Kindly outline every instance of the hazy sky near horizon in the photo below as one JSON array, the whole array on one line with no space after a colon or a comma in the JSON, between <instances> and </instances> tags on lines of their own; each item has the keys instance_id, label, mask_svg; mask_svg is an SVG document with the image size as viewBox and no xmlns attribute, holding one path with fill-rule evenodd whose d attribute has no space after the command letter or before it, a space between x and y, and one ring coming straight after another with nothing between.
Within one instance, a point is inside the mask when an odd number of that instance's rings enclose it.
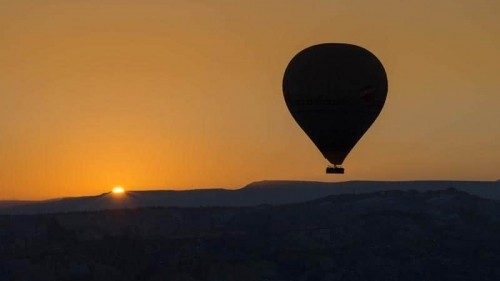
<instances>
[{"instance_id":1,"label":"hazy sky near horizon","mask_svg":"<svg viewBox=\"0 0 500 281\"><path fill-rule=\"evenodd\" d=\"M500 2L496 0L436 0L407 1L385 0L272 1L192 0L142 1L122 0L52 1L0 0L0 199L35 199L96 194L108 191L115 185L122 185L128 189L184 189L206 187L237 188L255 180L276 179L335 181L358 180L413 180L440 179L495 180L500 177ZM375 54L385 66L389 81L389 90L385 106L377 120L352 151L344 163L346 175L325 175L324 170L328 163L295 122L286 108L281 89L283 73L290 59L304 47L325 42L345 42L363 46Z\"/></svg>"}]
</instances>

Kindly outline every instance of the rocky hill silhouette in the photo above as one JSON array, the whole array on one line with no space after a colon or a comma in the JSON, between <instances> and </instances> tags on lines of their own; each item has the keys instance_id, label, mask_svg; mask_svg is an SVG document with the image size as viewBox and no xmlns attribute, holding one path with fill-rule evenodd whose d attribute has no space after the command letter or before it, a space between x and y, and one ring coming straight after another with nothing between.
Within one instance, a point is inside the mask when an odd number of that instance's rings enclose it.
<instances>
[{"instance_id":1,"label":"rocky hill silhouette","mask_svg":"<svg viewBox=\"0 0 500 281\"><path fill-rule=\"evenodd\" d=\"M415 190L422 191L454 188L487 199L500 200L500 182L460 181L405 181L401 182L363 181L340 182L336 183L322 182L290 181L262 181L252 183L240 189L231 190L225 189L204 189L179 191L169 190L145 191L130 191L118 199L110 193L106 193L96 196L92 196L56 199L36 202L8 202L4 206L0 200L0 214L29 214L86 211L128 208L159 207L196 207L219 206L252 206L264 204L276 205L303 202L320 198L328 195L368 193L387 190Z\"/></svg>"},{"instance_id":2,"label":"rocky hill silhouette","mask_svg":"<svg viewBox=\"0 0 500 281\"><path fill-rule=\"evenodd\" d=\"M435 191L382 191L373 193L332 195L306 202L280 205L264 205L247 207L157 208L124 209L37 215L0 215L0 280L257 280L496 280L500 279L500 202L484 199L453 188Z\"/></svg>"}]
</instances>

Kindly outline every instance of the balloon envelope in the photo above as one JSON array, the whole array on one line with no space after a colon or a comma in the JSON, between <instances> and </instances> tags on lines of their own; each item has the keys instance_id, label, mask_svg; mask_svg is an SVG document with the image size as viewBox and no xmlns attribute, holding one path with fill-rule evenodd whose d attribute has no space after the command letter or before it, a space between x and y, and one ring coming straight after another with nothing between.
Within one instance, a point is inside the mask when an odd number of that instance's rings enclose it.
<instances>
[{"instance_id":1,"label":"balloon envelope","mask_svg":"<svg viewBox=\"0 0 500 281\"><path fill-rule=\"evenodd\" d=\"M286 69L283 80L283 91L286 104L293 117L329 162L336 165L342 164L347 155L375 120L378 116L385 102L388 86L387 77L382 64L374 55L365 49L355 45L335 43L328 43L313 46L305 49L297 54L290 62Z\"/></svg>"}]
</instances>

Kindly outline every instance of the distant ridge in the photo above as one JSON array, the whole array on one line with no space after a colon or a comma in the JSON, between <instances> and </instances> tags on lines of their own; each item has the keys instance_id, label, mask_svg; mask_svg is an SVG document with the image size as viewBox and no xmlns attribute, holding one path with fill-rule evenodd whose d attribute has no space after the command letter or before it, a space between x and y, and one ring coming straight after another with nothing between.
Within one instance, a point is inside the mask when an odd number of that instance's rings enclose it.
<instances>
[{"instance_id":1,"label":"distant ridge","mask_svg":"<svg viewBox=\"0 0 500 281\"><path fill-rule=\"evenodd\" d=\"M453 188L485 199L500 200L500 181L354 181L333 183L329 182L295 181L259 181L251 183L240 189L233 190L223 189L202 189L178 191L170 190L142 191L129 191L124 196L118 197L108 193L95 196L64 198L33 202L14 202L0 201L0 214L30 214L87 211L110 209L150 207L192 207L225 206L232 207L262 205L277 205L303 202L318 199L329 195L369 193L392 190L406 191L411 190L423 191L436 190L442 190Z\"/></svg>"},{"instance_id":2,"label":"distant ridge","mask_svg":"<svg viewBox=\"0 0 500 281\"><path fill-rule=\"evenodd\" d=\"M15 200L0 200L0 209L2 208L13 207L13 206L29 204L37 202L38 201L33 201Z\"/></svg>"}]
</instances>

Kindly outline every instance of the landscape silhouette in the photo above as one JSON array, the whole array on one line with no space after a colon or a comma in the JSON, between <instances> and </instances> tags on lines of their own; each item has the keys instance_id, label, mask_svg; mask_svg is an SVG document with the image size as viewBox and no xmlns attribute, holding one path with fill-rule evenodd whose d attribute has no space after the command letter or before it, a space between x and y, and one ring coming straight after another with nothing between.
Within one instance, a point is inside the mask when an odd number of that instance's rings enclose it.
<instances>
[{"instance_id":1,"label":"landscape silhouette","mask_svg":"<svg viewBox=\"0 0 500 281\"><path fill-rule=\"evenodd\" d=\"M239 190L150 191L128 192L129 201L121 203L109 193L89 198L71 198L39 203L22 203L14 207L12 203L0 209L1 238L0 243L1 258L0 277L5 280L366 280L494 280L500 276L497 264L500 260L500 202L500 182L427 182L349 182L336 184L312 182L257 182Z\"/></svg>"}]
</instances>

